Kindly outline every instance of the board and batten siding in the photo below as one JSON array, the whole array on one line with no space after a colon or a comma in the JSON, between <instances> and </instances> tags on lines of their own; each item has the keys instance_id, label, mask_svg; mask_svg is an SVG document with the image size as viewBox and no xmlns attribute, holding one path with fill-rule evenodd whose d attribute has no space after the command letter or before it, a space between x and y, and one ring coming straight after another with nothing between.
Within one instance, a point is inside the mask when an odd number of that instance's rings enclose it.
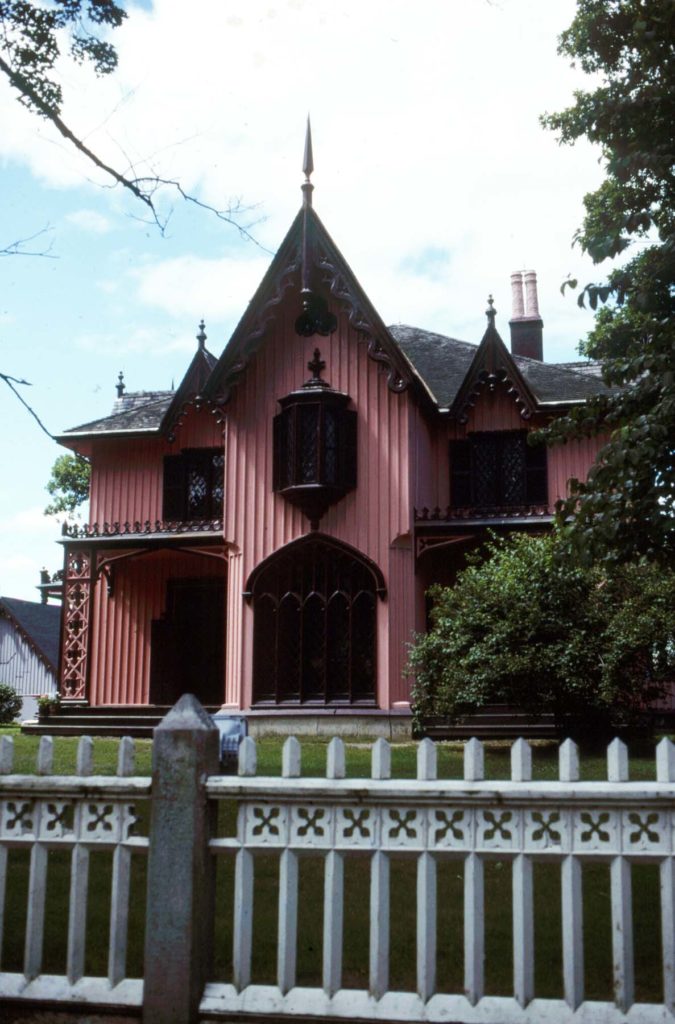
<instances>
[{"instance_id":1,"label":"board and batten siding","mask_svg":"<svg viewBox=\"0 0 675 1024\"><path fill-rule=\"evenodd\" d=\"M149 699L152 621L164 614L168 579L204 578L222 575L225 570L224 558L183 553L157 552L121 561L116 564L113 596L108 596L106 581L100 578L93 594L89 698L92 704L147 703ZM90 514L91 523L151 521L162 520L163 456L179 453L184 448L222 447L223 428L210 411L189 409L177 429L174 443L161 438L134 438L123 444L117 439L101 439L94 446Z\"/></svg>"},{"instance_id":2,"label":"board and batten siding","mask_svg":"<svg viewBox=\"0 0 675 1024\"><path fill-rule=\"evenodd\" d=\"M277 400L300 387L311 376L307 366L317 346L326 365L322 376L334 389L349 394L358 415L358 448L357 487L324 513L318 531L347 544L376 563L384 575L387 588L386 600L377 602L377 658L378 702L382 708L408 699L408 690L402 672L405 656L405 644L415 626L402 588L412 586L411 506L409 482L408 445L411 399L408 391L397 395L388 389L383 368L367 356L367 343L338 311L338 329L329 337L300 338L294 331L298 300L295 296L282 307L268 329L268 336L241 378L226 409L224 535L230 551L228 607L230 617L226 658L227 704L250 706L252 691L252 658L253 612L241 596L251 571L269 556L291 542L311 532L307 517L272 490L273 420L280 408Z\"/></svg>"},{"instance_id":3,"label":"board and batten siding","mask_svg":"<svg viewBox=\"0 0 675 1024\"><path fill-rule=\"evenodd\" d=\"M13 623L0 615L0 682L11 685L21 697L25 697L56 692L56 678L54 673L35 652L19 633Z\"/></svg>"},{"instance_id":4,"label":"board and batten siding","mask_svg":"<svg viewBox=\"0 0 675 1024\"><path fill-rule=\"evenodd\" d=\"M416 453L413 479L414 503L415 508L446 508L450 503L450 462L449 447L450 441L464 438L471 432L510 430L532 430L544 428L550 420L544 415L536 415L528 420L523 419L512 396L499 388L493 392L485 392L480 396L465 425L450 421L445 429L439 429L437 424L430 422L418 408L414 411L414 427L411 439L411 450ZM570 441L547 449L548 473L548 506L553 507L558 499L568 496L568 481L574 477L584 480L602 443L602 437Z\"/></svg>"},{"instance_id":5,"label":"board and batten siding","mask_svg":"<svg viewBox=\"0 0 675 1024\"><path fill-rule=\"evenodd\" d=\"M223 447L222 425L218 424L214 415L205 409L199 411L188 409L185 420L177 427L175 440L171 443L159 436L131 438L123 444L119 438L102 439L95 442L92 455L92 479L90 499L90 519L91 523L116 522L153 521L162 519L163 456L179 453L182 449L195 448Z\"/></svg>"},{"instance_id":6,"label":"board and batten siding","mask_svg":"<svg viewBox=\"0 0 675 1024\"><path fill-rule=\"evenodd\" d=\"M114 594L108 597L105 580L99 580L94 592L89 696L91 704L145 704L149 702L152 622L165 612L167 582L171 580L211 578L224 574L225 564L222 558L160 551L116 564Z\"/></svg>"}]
</instances>

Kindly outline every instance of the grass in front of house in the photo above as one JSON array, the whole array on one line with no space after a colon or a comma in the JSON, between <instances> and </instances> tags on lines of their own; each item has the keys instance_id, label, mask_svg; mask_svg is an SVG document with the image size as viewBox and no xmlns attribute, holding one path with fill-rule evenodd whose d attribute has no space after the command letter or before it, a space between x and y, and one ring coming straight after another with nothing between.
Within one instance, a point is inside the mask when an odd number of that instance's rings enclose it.
<instances>
[{"instance_id":1,"label":"grass in front of house","mask_svg":"<svg viewBox=\"0 0 675 1024\"><path fill-rule=\"evenodd\" d=\"M583 869L586 982L586 998L612 1000L609 865L592 863ZM490 994L512 993L512 942L511 871L508 859L487 861L485 875L486 937L486 987ZM535 987L537 996L554 998L562 996L560 897L560 865L536 863L534 868L536 949ZM639 1001L662 1000L658 866L633 866L636 983ZM438 982L440 991L463 991L463 860L438 858ZM414 858L393 857L391 871L391 989L415 991L416 867ZM369 897L369 856L356 853L345 858L344 987L368 988ZM298 985L320 985L323 911L323 857L310 855L301 858L298 945ZM273 854L255 857L255 878L253 981L260 983L275 983L279 857ZM67 852L49 851L44 972L64 972L71 859ZM106 975L112 854L95 850L91 856L87 934L87 975ZM10 850L3 970L22 970L29 863L25 851ZM234 874L232 856L219 857L216 908L216 979L230 981ZM141 977L144 938L145 858L134 855L129 936L128 976ZM0 733L15 736L15 773L34 773L39 739L1 728ZM438 743L438 778L463 778L463 744ZM558 774L557 746L546 743L533 745L533 778L555 780ZM324 776L327 741L302 740L302 774L308 776ZM266 738L258 741L258 775L280 775L282 740ZM510 744L486 744L486 779L510 777ZM370 776L370 743L345 741L348 777ZM392 744L392 777L415 778L417 744ZM97 738L94 743L95 774L116 774L118 740ZM74 738L54 738L54 773L74 774L77 742ZM606 756L590 755L582 758L582 779L606 779ZM654 755L631 758L631 779L655 779ZM140 740L136 744L136 774L150 775L152 743ZM223 807L221 817L232 823L232 808Z\"/></svg>"}]
</instances>

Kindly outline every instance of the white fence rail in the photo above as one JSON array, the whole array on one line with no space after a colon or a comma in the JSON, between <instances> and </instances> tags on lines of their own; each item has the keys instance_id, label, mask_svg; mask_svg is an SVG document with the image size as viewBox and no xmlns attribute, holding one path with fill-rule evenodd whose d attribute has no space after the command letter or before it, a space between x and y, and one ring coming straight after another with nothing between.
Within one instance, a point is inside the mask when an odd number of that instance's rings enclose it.
<instances>
[{"instance_id":1,"label":"white fence rail","mask_svg":"<svg viewBox=\"0 0 675 1024\"><path fill-rule=\"evenodd\" d=\"M3 928L14 929L19 922L4 919L9 850L24 850L30 856L23 972L0 972L0 998L60 1003L139 1007L142 1003L142 980L126 978L131 857L133 851L147 852L148 838L134 834L139 803L150 796L150 779L133 777L133 741L127 737L120 741L117 778L92 775L92 739L83 736L78 745L76 776L52 776L53 740L45 735L40 740L37 759L37 775L12 775L13 745L9 737L0 737L0 953L3 945ZM84 976L90 853L103 850L112 851L112 882L109 939L108 974L104 979ZM48 867L51 852L65 851L70 854L70 884L65 975L43 974L43 956Z\"/></svg>"},{"instance_id":2,"label":"white fence rail","mask_svg":"<svg viewBox=\"0 0 675 1024\"><path fill-rule=\"evenodd\" d=\"M0 751L0 887L10 847L31 849L24 974L0 974L0 996L142 1008L146 1024L167 1024L243 1014L354 1020L456 1022L461 1024L675 1022L675 747L665 739L658 745L654 782L629 782L627 749L617 740L609 748L606 782L580 782L577 749L569 740L560 747L558 781L532 781L531 748L521 739L511 749L511 781L484 781L483 746L473 739L465 747L463 780L436 780L436 748L428 739L418 746L417 779L391 780L389 745L381 739L373 746L371 778L346 779L344 744L334 739L328 747L325 778L302 778L300 745L292 738L285 743L281 778L257 777L255 743L247 738L241 747L239 777L217 775L217 735L193 698L183 698L156 733L153 755L152 815L149 851L144 984L124 977L130 850L147 848L148 840L133 833L134 808L150 795L149 780L131 777L130 745L122 744L118 778L86 777L88 745L80 745L80 777L48 776L48 746L42 741L40 776L12 776L8 753ZM596 862L609 866L614 999L605 1002L586 998L582 871ZM535 917L534 864L553 864L561 882L562 993L558 999L540 998L535 990ZM501 995L485 995L485 867L494 860L511 865L512 987ZM101 845L115 851L108 977L90 979L83 976L88 853ZM655 955L661 959L662 993L652 1002L635 1002L632 866L653 864L660 874L659 907L654 907ZM70 849L72 862L66 975L47 977L41 974L46 852L56 847ZM345 866L352 856L368 859L369 890L368 981L362 990L343 986ZM416 991L393 991L389 975L391 934L397 909L391 898L391 866L400 857L416 863L416 881L408 899L415 904ZM322 973L316 986L298 985L297 952L306 922L298 894L301 858L323 858ZM258 856L278 858L276 983L258 984L253 981ZM232 977L228 982L216 980L210 953L214 935L215 869L219 860L234 858ZM462 931L464 986L452 993L439 984L437 941L447 928ZM437 899L439 869L450 861L463 875L463 905L451 908ZM221 836L216 827L218 805L224 801L237 804L236 834Z\"/></svg>"}]
</instances>

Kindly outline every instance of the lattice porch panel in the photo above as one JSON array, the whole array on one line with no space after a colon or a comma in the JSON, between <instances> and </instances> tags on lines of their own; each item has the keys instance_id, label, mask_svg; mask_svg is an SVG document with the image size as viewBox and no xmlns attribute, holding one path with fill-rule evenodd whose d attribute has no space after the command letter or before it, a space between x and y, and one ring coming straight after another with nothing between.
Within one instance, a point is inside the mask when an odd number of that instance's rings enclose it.
<instances>
[{"instance_id":1,"label":"lattice porch panel","mask_svg":"<svg viewBox=\"0 0 675 1024\"><path fill-rule=\"evenodd\" d=\"M66 577L64 582L62 676L62 693L65 698L82 698L86 696L89 637L91 609L92 577L92 558L90 552L77 550L68 552L66 558Z\"/></svg>"}]
</instances>

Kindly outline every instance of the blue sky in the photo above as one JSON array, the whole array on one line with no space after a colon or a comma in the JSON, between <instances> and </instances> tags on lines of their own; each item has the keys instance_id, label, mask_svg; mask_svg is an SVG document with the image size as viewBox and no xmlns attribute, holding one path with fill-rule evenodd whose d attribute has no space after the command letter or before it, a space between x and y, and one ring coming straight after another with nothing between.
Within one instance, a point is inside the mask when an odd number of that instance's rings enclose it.
<instances>
[{"instance_id":1,"label":"blue sky","mask_svg":"<svg viewBox=\"0 0 675 1024\"><path fill-rule=\"evenodd\" d=\"M405 322L478 343L482 334L487 293L493 292L502 334L508 336L511 271L531 267L538 271L547 360L571 360L592 319L558 290L569 272L587 282L600 276L570 243L582 216L582 196L600 181L598 154L585 144L563 149L538 123L538 114L563 108L586 79L556 55L556 37L574 16L573 0L365 0L357 5L349 0L201 0L187 5L176 0L131 6L125 27L113 36L121 59L116 75L99 81L87 70L63 64L64 118L103 159L176 178L199 199L222 208L238 197L252 209L241 216L261 245L246 241L229 225L168 195L159 199L165 213L176 202L165 236L143 220L144 210L130 197L112 188L51 129L24 110L0 81L0 247L43 230L31 245L50 248L48 257L0 256L0 371L32 382L21 391L53 434L109 412L120 369L130 390L165 388L179 381L193 353L198 320L206 319L209 349L219 354L269 262L299 206L305 116L313 115L315 207L386 323ZM56 569L62 563L58 524L43 517L45 482L58 451L4 385L0 389L0 594L34 600L40 566Z\"/></svg>"}]
</instances>

